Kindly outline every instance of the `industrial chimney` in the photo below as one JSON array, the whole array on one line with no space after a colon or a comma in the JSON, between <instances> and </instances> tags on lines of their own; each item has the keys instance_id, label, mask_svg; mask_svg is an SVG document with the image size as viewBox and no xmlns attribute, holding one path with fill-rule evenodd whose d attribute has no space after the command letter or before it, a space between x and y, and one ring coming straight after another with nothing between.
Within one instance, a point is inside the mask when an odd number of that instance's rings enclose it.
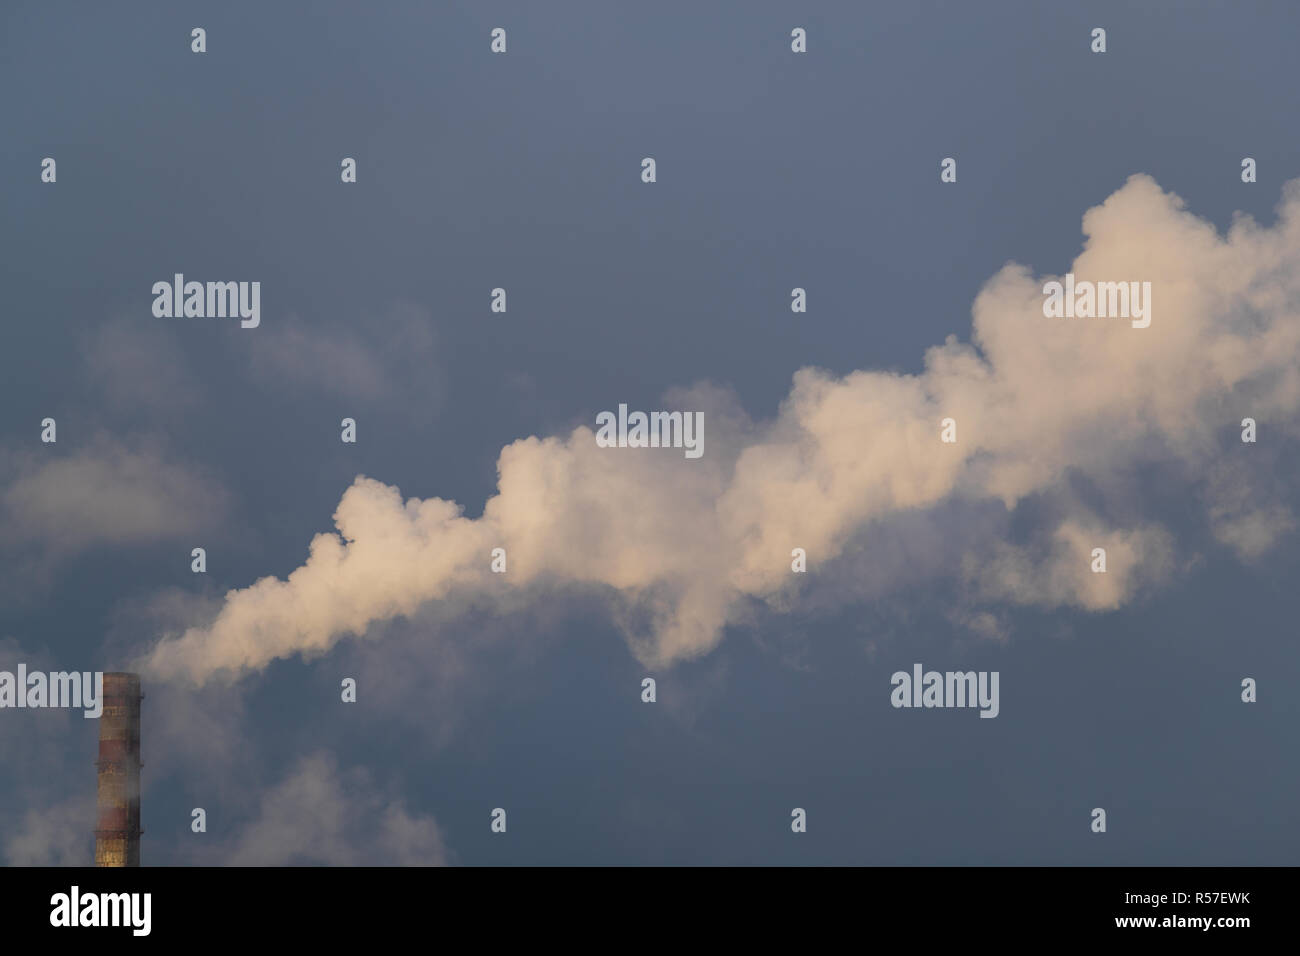
<instances>
[{"instance_id":1,"label":"industrial chimney","mask_svg":"<svg viewBox=\"0 0 1300 956\"><path fill-rule=\"evenodd\" d=\"M103 674L103 707L100 719L99 757L96 764L98 772L98 810L95 853L95 865L99 867L131 867L140 865L140 709L141 695L139 674L118 672Z\"/></svg>"}]
</instances>

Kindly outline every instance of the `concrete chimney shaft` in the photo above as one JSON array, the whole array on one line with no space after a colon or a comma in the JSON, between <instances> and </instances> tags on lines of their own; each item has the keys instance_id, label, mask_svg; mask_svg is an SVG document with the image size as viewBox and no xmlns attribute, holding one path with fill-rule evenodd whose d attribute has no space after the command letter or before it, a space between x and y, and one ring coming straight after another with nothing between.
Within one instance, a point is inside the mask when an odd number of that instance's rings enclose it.
<instances>
[{"instance_id":1,"label":"concrete chimney shaft","mask_svg":"<svg viewBox=\"0 0 1300 956\"><path fill-rule=\"evenodd\" d=\"M140 865L140 679L136 673L104 673L103 680L103 708L100 720L97 803L98 809L95 850L95 865L99 867L127 867Z\"/></svg>"}]
</instances>

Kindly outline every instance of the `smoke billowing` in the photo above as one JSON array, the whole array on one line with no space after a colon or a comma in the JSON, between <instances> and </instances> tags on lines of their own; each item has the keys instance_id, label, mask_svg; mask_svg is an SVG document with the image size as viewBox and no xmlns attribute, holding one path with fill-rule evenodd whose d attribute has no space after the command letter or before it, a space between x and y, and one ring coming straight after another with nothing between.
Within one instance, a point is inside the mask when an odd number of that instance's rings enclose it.
<instances>
[{"instance_id":1,"label":"smoke billowing","mask_svg":"<svg viewBox=\"0 0 1300 956\"><path fill-rule=\"evenodd\" d=\"M972 342L948 341L929 350L919 375L861 371L842 377L801 368L774 422L753 423L727 394L705 386L673 393L664 407L704 411L710 438L704 458L685 461L679 450L599 448L589 426L565 436L519 439L500 452L498 492L475 519L450 500L404 500L397 488L361 476L345 491L334 515L337 532L315 536L306 561L284 580L267 577L229 594L214 621L162 639L142 665L153 676L198 681L260 669L275 659L320 652L379 621L410 614L429 601L524 591L538 600L568 587L596 587L609 593L612 614L643 661L662 666L712 650L727 624L756 602L785 607L805 576L791 573L791 549L806 550L810 578L879 522L939 509L954 529L932 546L953 551L935 566L956 569L970 601L1111 610L1178 571L1190 557L1163 523L1133 507L1133 484L1146 467L1172 476L1213 539L1245 560L1256 557L1293 526L1293 517L1262 456L1292 433L1300 395L1300 183L1288 184L1275 227L1264 228L1243 217L1224 237L1141 174L1084 215L1085 248L1068 269L1082 282L1151 282L1150 326L1136 329L1124 318L1045 318L1043 281L1024 266L1009 264L989 280L974 302ZM1016 509L1033 498L1041 524L1027 532L970 535L961 515ZM1261 440L1250 446L1237 438L1245 416L1257 421ZM1107 573L1093 574L1089 555L1098 547L1107 549ZM494 548L506 549L507 573L489 570ZM940 442L941 422L955 420L957 442Z\"/></svg>"}]
</instances>

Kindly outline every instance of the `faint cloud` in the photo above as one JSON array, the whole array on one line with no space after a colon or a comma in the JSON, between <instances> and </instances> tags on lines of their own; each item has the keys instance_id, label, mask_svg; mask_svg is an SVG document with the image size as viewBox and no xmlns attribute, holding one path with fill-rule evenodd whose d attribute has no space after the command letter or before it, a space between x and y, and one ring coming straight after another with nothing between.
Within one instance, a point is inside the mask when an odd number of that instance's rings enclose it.
<instances>
[{"instance_id":1,"label":"faint cloud","mask_svg":"<svg viewBox=\"0 0 1300 956\"><path fill-rule=\"evenodd\" d=\"M430 415L440 396L442 384L432 320L427 311L401 303L386 314L341 327L320 322L308 322L294 315L276 323L267 322L256 334L237 343L246 348L252 377L269 386L288 385L366 402L388 399L407 403L409 412Z\"/></svg>"},{"instance_id":2,"label":"faint cloud","mask_svg":"<svg viewBox=\"0 0 1300 956\"><path fill-rule=\"evenodd\" d=\"M225 854L228 865L245 866L325 865L338 866L373 865L417 866L446 865L450 860L439 828L432 817L410 813L401 800L379 790L365 769L340 770L333 755L319 751L301 759L280 783L262 795L258 817L245 827Z\"/></svg>"},{"instance_id":3,"label":"faint cloud","mask_svg":"<svg viewBox=\"0 0 1300 956\"><path fill-rule=\"evenodd\" d=\"M28 810L18 824L7 828L3 846L6 864L12 866L58 866L81 867L89 865L93 857L94 830L96 809L90 786L83 795L44 808Z\"/></svg>"},{"instance_id":4,"label":"faint cloud","mask_svg":"<svg viewBox=\"0 0 1300 956\"><path fill-rule=\"evenodd\" d=\"M102 545L132 545L173 539L220 525L228 507L227 496L220 486L197 470L168 460L158 448L149 446L134 447L101 434L88 447L64 454L57 445L11 458L0 471L9 475L0 488L0 506L6 530L4 546L36 547L49 558L59 558Z\"/></svg>"},{"instance_id":5,"label":"faint cloud","mask_svg":"<svg viewBox=\"0 0 1300 956\"><path fill-rule=\"evenodd\" d=\"M95 388L107 406L117 413L143 413L158 418L173 418L195 407L201 394L200 386L190 371L172 325L135 318L109 320L95 327L82 338L80 346L87 381Z\"/></svg>"}]
</instances>

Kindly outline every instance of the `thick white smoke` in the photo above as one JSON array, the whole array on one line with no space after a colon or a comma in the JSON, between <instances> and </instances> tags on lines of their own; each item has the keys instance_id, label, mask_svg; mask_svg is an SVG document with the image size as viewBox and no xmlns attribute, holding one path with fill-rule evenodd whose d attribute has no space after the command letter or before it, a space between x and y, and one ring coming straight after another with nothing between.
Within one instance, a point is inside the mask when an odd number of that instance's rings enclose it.
<instances>
[{"instance_id":1,"label":"thick white smoke","mask_svg":"<svg viewBox=\"0 0 1300 956\"><path fill-rule=\"evenodd\" d=\"M921 375L858 371L840 379L814 369L800 369L775 421L756 425L718 394L703 389L671 396L665 408L706 409L705 457L687 461L679 451L597 448L592 428L580 427L567 436L518 440L500 452L498 491L477 520L444 499L403 500L397 488L361 477L344 493L334 516L338 532L315 537L307 561L284 580L266 578L229 595L214 622L161 640L143 666L156 676L204 681L220 672L239 674L293 654L325 651L344 636L447 596L600 584L616 595L618 616L641 659L658 666L709 651L742 604L785 601L802 576L791 573L791 550L806 549L810 573L832 561L864 526L910 512L957 504L1014 506L1028 496L1048 494L1080 474L1118 496L1116 476L1153 461L1202 477L1195 506L1218 539L1247 558L1260 553L1293 522L1249 457L1264 445L1224 444L1248 415L1273 442L1291 424L1300 401L1300 182L1289 184L1273 228L1240 218L1225 238L1142 174L1084 215L1085 248L1070 268L1078 281L1150 281L1152 322L1136 329L1125 318L1044 318L1044 280L1011 263L989 281L974 302L972 343L950 340L927 351ZM964 568L968 586L987 600L1112 609L1180 564L1169 532L1138 515L1123 524L1081 505L1045 531L1037 548L993 540ZM1108 549L1107 574L1090 572L1092 548ZM506 548L508 573L490 573L490 553ZM939 442L943 418L956 420L957 443Z\"/></svg>"}]
</instances>

